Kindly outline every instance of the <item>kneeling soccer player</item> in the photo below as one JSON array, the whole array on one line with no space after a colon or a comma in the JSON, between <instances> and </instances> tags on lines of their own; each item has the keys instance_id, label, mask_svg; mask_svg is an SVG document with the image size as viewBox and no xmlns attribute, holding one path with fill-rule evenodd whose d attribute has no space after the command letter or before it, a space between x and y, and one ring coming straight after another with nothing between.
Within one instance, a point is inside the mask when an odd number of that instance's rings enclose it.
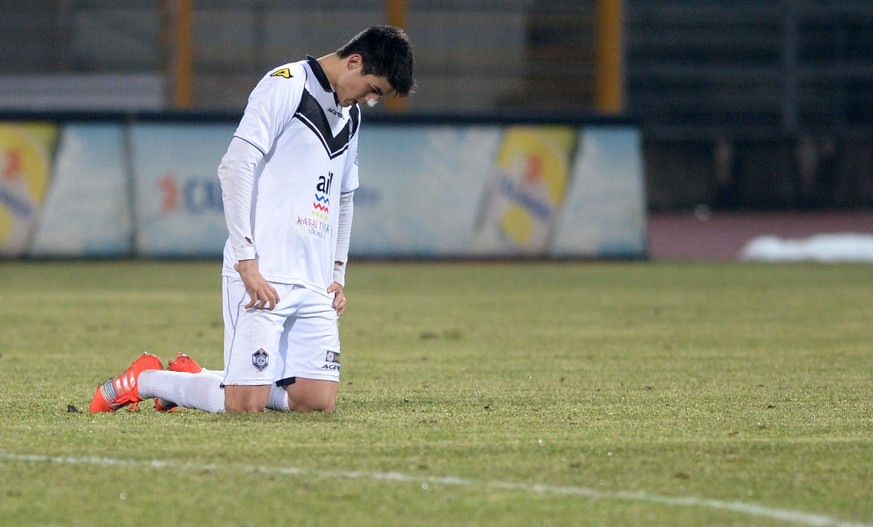
<instances>
[{"instance_id":1,"label":"kneeling soccer player","mask_svg":"<svg viewBox=\"0 0 873 527\"><path fill-rule=\"evenodd\" d=\"M406 33L392 26L371 26L336 51L317 59L310 57L268 71L251 93L243 116L218 169L229 237L225 246L223 267L224 371L201 370L190 358L179 355L166 371L156 356L144 353L126 371L97 388L90 407L92 412L112 411L154 397L159 410L178 405L213 412L256 412L268 409L332 412L335 406L340 372L338 318L346 308L344 281L353 213L353 194L359 185L357 155L362 105L372 106L386 95L408 96L414 89L412 48Z\"/></svg>"}]
</instances>

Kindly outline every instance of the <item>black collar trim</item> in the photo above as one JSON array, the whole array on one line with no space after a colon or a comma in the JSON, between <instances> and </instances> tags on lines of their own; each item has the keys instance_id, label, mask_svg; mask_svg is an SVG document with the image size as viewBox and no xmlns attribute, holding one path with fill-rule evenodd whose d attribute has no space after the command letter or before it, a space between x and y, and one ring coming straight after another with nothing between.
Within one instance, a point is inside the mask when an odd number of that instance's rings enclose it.
<instances>
[{"instance_id":1,"label":"black collar trim","mask_svg":"<svg viewBox=\"0 0 873 527\"><path fill-rule=\"evenodd\" d=\"M306 60L323 89L328 92L334 92L326 74L317 59L307 54Z\"/></svg>"}]
</instances>

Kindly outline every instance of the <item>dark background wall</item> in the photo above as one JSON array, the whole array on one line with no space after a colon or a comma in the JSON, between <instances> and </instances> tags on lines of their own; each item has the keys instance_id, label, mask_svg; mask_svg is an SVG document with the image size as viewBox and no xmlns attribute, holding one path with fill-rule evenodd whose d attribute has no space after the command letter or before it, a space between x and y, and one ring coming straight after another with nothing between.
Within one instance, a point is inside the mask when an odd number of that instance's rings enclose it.
<instances>
[{"instance_id":1,"label":"dark background wall","mask_svg":"<svg viewBox=\"0 0 873 527\"><path fill-rule=\"evenodd\" d=\"M715 210L854 209L873 206L873 1L792 0L765 2L754 0L627 0L623 1L624 113L638 120L643 130L648 204L653 211L681 210L703 204ZM409 0L406 25L416 45L419 92L400 110L407 114L466 115L586 115L594 112L598 0L523 0L465 1ZM175 1L5 0L0 5L0 110L173 109ZM383 0L215 0L194 3L191 111L241 112L252 85L267 68L311 54L327 54L364 26L387 22ZM393 111L381 105L376 112Z\"/></svg>"}]
</instances>

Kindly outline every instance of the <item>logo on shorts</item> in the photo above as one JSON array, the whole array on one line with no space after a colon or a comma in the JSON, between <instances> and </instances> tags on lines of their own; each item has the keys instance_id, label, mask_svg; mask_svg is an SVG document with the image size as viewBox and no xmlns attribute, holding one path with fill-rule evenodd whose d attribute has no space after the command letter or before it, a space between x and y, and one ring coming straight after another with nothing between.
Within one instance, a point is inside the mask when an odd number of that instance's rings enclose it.
<instances>
[{"instance_id":1,"label":"logo on shorts","mask_svg":"<svg viewBox=\"0 0 873 527\"><path fill-rule=\"evenodd\" d=\"M325 360L326 364L321 368L327 370L340 370L340 352L328 351L326 353Z\"/></svg>"},{"instance_id":2,"label":"logo on shorts","mask_svg":"<svg viewBox=\"0 0 873 527\"><path fill-rule=\"evenodd\" d=\"M261 372L269 365L269 356L265 350L262 348L252 354L252 365Z\"/></svg>"}]
</instances>

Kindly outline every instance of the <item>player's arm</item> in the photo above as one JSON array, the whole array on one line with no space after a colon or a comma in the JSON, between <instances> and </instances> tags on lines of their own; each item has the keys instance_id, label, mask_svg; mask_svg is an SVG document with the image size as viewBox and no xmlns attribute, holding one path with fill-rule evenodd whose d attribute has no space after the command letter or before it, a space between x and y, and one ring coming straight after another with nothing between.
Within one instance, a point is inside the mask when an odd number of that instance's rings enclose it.
<instances>
[{"instance_id":1,"label":"player's arm","mask_svg":"<svg viewBox=\"0 0 873 527\"><path fill-rule=\"evenodd\" d=\"M328 292L336 292L333 305L339 315L345 311L347 300L344 293L345 277L349 251L354 208L354 191L359 187L358 170L358 140L360 128L360 113L357 105L349 110L356 113L351 114L352 123L358 123L352 130L349 146L349 152L345 160L342 177L338 218L338 224L335 242L336 248L333 275L333 281Z\"/></svg>"},{"instance_id":2,"label":"player's arm","mask_svg":"<svg viewBox=\"0 0 873 527\"><path fill-rule=\"evenodd\" d=\"M231 247L237 262L235 268L243 281L250 296L250 301L246 308L262 308L273 309L278 301L278 293L260 274L255 257L256 253L252 232L250 217L254 183L254 170L263 157L261 151L242 139L234 137L221 161L218 170L218 176L221 185L226 224L228 228Z\"/></svg>"},{"instance_id":3,"label":"player's arm","mask_svg":"<svg viewBox=\"0 0 873 527\"><path fill-rule=\"evenodd\" d=\"M340 316L345 310L347 301L344 293L345 273L348 256L354 207L353 202L353 192L341 194L340 199L338 225L336 240L336 259L334 263L333 282L328 289L328 293L335 293L333 307Z\"/></svg>"},{"instance_id":4,"label":"player's arm","mask_svg":"<svg viewBox=\"0 0 873 527\"><path fill-rule=\"evenodd\" d=\"M251 211L255 169L292 118L302 96L305 78L301 65L288 64L265 74L250 95L246 109L219 169L223 201L233 254L236 261L235 268L243 281L250 296L248 307L272 309L279 300L277 292L261 275L256 258L255 241L252 236Z\"/></svg>"}]
</instances>

